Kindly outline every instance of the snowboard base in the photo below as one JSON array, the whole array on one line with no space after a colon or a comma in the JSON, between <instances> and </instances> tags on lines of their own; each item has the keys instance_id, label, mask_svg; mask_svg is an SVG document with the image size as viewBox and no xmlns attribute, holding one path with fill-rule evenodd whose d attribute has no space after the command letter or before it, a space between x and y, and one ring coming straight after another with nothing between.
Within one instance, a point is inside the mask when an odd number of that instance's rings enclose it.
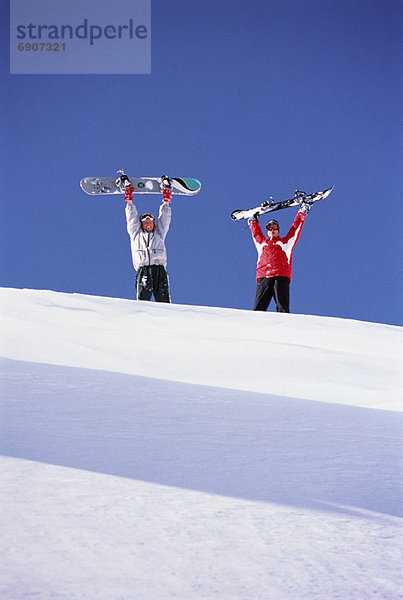
<instances>
[{"instance_id":1,"label":"snowboard base","mask_svg":"<svg viewBox=\"0 0 403 600\"><path fill-rule=\"evenodd\" d=\"M86 177L80 180L80 186L85 193L92 195L125 194L125 190L121 185L119 177ZM162 194L161 181L161 177L141 177L139 178L128 178L134 189L134 194ZM201 182L194 178L171 178L172 194L181 195L195 195L201 190Z\"/></svg>"}]
</instances>

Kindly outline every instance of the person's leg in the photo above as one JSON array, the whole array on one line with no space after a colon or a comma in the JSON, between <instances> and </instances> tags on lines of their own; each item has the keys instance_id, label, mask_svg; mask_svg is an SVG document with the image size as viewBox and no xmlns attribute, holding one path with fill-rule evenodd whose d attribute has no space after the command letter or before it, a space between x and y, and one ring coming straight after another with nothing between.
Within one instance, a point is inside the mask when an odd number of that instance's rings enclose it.
<instances>
[{"instance_id":1,"label":"person's leg","mask_svg":"<svg viewBox=\"0 0 403 600\"><path fill-rule=\"evenodd\" d=\"M151 299L153 291L153 280L151 271L148 266L141 267L137 272L136 277L136 294L137 300L144 300L148 301Z\"/></svg>"},{"instance_id":2,"label":"person's leg","mask_svg":"<svg viewBox=\"0 0 403 600\"><path fill-rule=\"evenodd\" d=\"M277 312L289 313L290 311L289 305L290 299L289 291L290 281L287 277L276 277L274 284L274 296L276 304L276 308Z\"/></svg>"},{"instance_id":3,"label":"person's leg","mask_svg":"<svg viewBox=\"0 0 403 600\"><path fill-rule=\"evenodd\" d=\"M161 265L155 265L152 267L153 271L153 289L154 295L156 302L164 302L169 303L170 301L169 278L165 268Z\"/></svg>"},{"instance_id":4,"label":"person's leg","mask_svg":"<svg viewBox=\"0 0 403 600\"><path fill-rule=\"evenodd\" d=\"M268 307L273 296L273 278L259 278L257 282L255 300L253 310L256 311L266 311Z\"/></svg>"}]
</instances>

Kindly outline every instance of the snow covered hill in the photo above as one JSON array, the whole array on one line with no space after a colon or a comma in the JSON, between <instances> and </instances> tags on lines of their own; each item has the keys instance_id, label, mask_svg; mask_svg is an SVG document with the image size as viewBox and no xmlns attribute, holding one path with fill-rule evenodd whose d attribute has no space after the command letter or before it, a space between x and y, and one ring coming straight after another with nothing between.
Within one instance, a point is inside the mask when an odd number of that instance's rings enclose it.
<instances>
[{"instance_id":1,"label":"snow covered hill","mask_svg":"<svg viewBox=\"0 0 403 600\"><path fill-rule=\"evenodd\" d=\"M1 456L1 541L3 565L0 575L0 599L131 600L266 600L399 599L400 595L399 531L402 513L401 479L401 328L339 319L190 306L166 305L43 291L0 289L2 313Z\"/></svg>"}]
</instances>

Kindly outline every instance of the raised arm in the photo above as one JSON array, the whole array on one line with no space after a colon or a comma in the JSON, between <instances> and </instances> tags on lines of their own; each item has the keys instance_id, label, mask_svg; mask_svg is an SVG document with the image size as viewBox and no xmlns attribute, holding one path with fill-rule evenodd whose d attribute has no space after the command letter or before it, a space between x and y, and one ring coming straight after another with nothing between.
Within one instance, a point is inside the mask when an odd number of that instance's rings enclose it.
<instances>
[{"instance_id":1,"label":"raised arm","mask_svg":"<svg viewBox=\"0 0 403 600\"><path fill-rule=\"evenodd\" d=\"M137 210L135 205L131 202L127 202L126 205L125 210L127 226L127 232L132 240L138 232L140 228L140 222Z\"/></svg>"},{"instance_id":2,"label":"raised arm","mask_svg":"<svg viewBox=\"0 0 403 600\"><path fill-rule=\"evenodd\" d=\"M258 244L262 244L265 240L265 237L263 233L257 218L253 218L255 219L249 219L248 222L254 242Z\"/></svg>"},{"instance_id":3,"label":"raised arm","mask_svg":"<svg viewBox=\"0 0 403 600\"><path fill-rule=\"evenodd\" d=\"M171 204L165 201L163 201L160 207L157 221L157 225L164 239L168 232L171 220L171 215L172 213L171 208Z\"/></svg>"},{"instance_id":4,"label":"raised arm","mask_svg":"<svg viewBox=\"0 0 403 600\"><path fill-rule=\"evenodd\" d=\"M297 242L302 231L302 227L305 221L306 217L306 213L300 209L297 214L291 227L284 239L287 242L293 238L293 247Z\"/></svg>"}]
</instances>

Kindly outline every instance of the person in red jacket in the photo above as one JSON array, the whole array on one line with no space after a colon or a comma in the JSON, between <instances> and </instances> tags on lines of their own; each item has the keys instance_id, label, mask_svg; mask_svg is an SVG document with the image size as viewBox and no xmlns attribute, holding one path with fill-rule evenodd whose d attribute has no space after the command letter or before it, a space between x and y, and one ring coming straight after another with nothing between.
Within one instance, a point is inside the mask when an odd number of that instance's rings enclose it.
<instances>
[{"instance_id":1,"label":"person in red jacket","mask_svg":"<svg viewBox=\"0 0 403 600\"><path fill-rule=\"evenodd\" d=\"M263 233L258 221L257 214L248 222L258 254L256 274L257 287L253 310L260 311L266 311L273 296L276 303L276 311L289 313L289 289L292 273L292 252L300 236L304 222L311 206L306 203L302 203L299 210L289 231L285 237L279 237L279 222L271 219L266 225L267 239Z\"/></svg>"}]
</instances>

